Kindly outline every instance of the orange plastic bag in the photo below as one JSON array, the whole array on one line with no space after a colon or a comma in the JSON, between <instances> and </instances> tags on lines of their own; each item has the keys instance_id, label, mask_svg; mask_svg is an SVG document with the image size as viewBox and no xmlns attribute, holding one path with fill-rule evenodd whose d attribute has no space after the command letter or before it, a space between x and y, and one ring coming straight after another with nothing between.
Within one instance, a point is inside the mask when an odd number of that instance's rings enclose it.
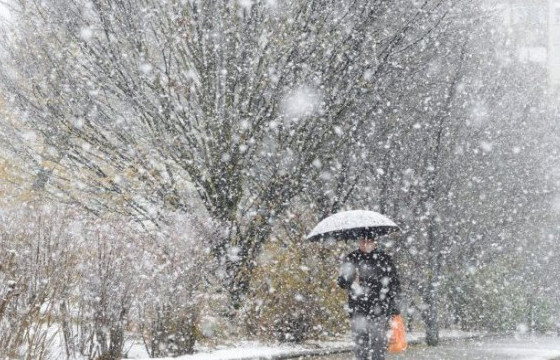
<instances>
[{"instance_id":1,"label":"orange plastic bag","mask_svg":"<svg viewBox=\"0 0 560 360\"><path fill-rule=\"evenodd\" d=\"M402 317L401 315L393 315L390 320L390 334L388 346L388 353L399 353L405 351L407 347L406 332Z\"/></svg>"}]
</instances>

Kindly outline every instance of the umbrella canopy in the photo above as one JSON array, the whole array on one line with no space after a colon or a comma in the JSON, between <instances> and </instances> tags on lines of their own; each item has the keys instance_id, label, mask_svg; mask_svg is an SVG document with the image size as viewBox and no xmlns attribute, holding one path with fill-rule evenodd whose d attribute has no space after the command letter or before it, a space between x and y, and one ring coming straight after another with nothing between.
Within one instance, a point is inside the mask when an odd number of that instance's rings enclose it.
<instances>
[{"instance_id":1,"label":"umbrella canopy","mask_svg":"<svg viewBox=\"0 0 560 360\"><path fill-rule=\"evenodd\" d=\"M307 235L307 240L312 241L319 241L328 238L333 238L338 240L345 239L356 239L364 235L375 236L382 236L399 230L399 227L391 220L387 217L379 213L373 211L359 210L351 210L337 213L326 218L317 224L313 230Z\"/></svg>"}]
</instances>

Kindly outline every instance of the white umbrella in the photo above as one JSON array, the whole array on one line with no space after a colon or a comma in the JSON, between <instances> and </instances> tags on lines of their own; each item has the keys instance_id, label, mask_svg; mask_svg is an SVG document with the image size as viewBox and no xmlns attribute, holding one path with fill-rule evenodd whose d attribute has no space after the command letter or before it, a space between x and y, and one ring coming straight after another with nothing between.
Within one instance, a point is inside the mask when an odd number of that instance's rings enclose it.
<instances>
[{"instance_id":1,"label":"white umbrella","mask_svg":"<svg viewBox=\"0 0 560 360\"><path fill-rule=\"evenodd\" d=\"M359 210L351 210L337 213L326 218L317 224L313 230L308 235L306 239L310 241L318 241L326 238L343 239L356 239L362 235L379 236L385 235L399 230L399 227L391 220L387 217L379 213L373 211Z\"/></svg>"}]
</instances>

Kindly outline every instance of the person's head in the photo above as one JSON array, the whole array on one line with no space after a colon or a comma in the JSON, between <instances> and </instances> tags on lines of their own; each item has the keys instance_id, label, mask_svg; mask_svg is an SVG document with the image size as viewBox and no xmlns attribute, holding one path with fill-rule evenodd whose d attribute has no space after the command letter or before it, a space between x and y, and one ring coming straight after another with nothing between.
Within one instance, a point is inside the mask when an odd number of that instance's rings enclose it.
<instances>
[{"instance_id":1,"label":"person's head","mask_svg":"<svg viewBox=\"0 0 560 360\"><path fill-rule=\"evenodd\" d=\"M365 236L360 239L359 246L360 251L364 252L365 253L369 253L373 251L377 248L377 243L373 236Z\"/></svg>"}]
</instances>

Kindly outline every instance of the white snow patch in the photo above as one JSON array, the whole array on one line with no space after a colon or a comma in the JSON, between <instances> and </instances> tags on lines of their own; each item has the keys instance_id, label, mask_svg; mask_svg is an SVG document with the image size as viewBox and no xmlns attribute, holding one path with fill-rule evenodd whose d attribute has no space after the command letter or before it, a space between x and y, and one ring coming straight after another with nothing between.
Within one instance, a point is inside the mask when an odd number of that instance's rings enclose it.
<instances>
[{"instance_id":1,"label":"white snow patch","mask_svg":"<svg viewBox=\"0 0 560 360\"><path fill-rule=\"evenodd\" d=\"M483 151L487 153L492 151L493 145L492 143L486 141L482 141L480 144L480 148L481 147Z\"/></svg>"},{"instance_id":2,"label":"white snow patch","mask_svg":"<svg viewBox=\"0 0 560 360\"><path fill-rule=\"evenodd\" d=\"M239 0L239 5L243 8L250 8L253 4L253 0Z\"/></svg>"},{"instance_id":3,"label":"white snow patch","mask_svg":"<svg viewBox=\"0 0 560 360\"><path fill-rule=\"evenodd\" d=\"M200 323L200 329L203 335L207 337L213 337L217 329L217 320L213 317L207 316L202 319Z\"/></svg>"},{"instance_id":4,"label":"white snow patch","mask_svg":"<svg viewBox=\"0 0 560 360\"><path fill-rule=\"evenodd\" d=\"M322 166L322 164L320 160L319 159L315 159L312 163L315 168L320 169Z\"/></svg>"},{"instance_id":5,"label":"white snow patch","mask_svg":"<svg viewBox=\"0 0 560 360\"><path fill-rule=\"evenodd\" d=\"M85 122L83 118L81 117L75 117L73 123L74 127L78 129L84 128L83 127Z\"/></svg>"},{"instance_id":6,"label":"white snow patch","mask_svg":"<svg viewBox=\"0 0 560 360\"><path fill-rule=\"evenodd\" d=\"M552 203L552 207L554 211L559 212L560 212L560 195L556 195Z\"/></svg>"},{"instance_id":7,"label":"white snow patch","mask_svg":"<svg viewBox=\"0 0 560 360\"><path fill-rule=\"evenodd\" d=\"M503 341L487 349L488 353L504 355L504 359L535 360L547 360L560 357L560 341L556 338L540 338L538 337L530 338L519 337L515 340Z\"/></svg>"},{"instance_id":8,"label":"white snow patch","mask_svg":"<svg viewBox=\"0 0 560 360\"><path fill-rule=\"evenodd\" d=\"M229 260L233 262L237 262L241 260L241 258L239 255L241 248L236 246L232 246L228 251L228 256Z\"/></svg>"},{"instance_id":9,"label":"white snow patch","mask_svg":"<svg viewBox=\"0 0 560 360\"><path fill-rule=\"evenodd\" d=\"M37 138L37 134L35 132L31 131L26 131L28 132L23 133L23 137L24 141L29 142L36 142Z\"/></svg>"},{"instance_id":10,"label":"white snow patch","mask_svg":"<svg viewBox=\"0 0 560 360\"><path fill-rule=\"evenodd\" d=\"M481 125L486 122L489 115L488 113L488 109L487 105L483 102L478 102L472 109L471 115L472 125L473 125L477 127Z\"/></svg>"},{"instance_id":11,"label":"white snow patch","mask_svg":"<svg viewBox=\"0 0 560 360\"><path fill-rule=\"evenodd\" d=\"M522 323L521 323L517 325L516 329L518 333L522 334L526 334L528 332L529 328L526 324Z\"/></svg>"},{"instance_id":12,"label":"white snow patch","mask_svg":"<svg viewBox=\"0 0 560 360\"><path fill-rule=\"evenodd\" d=\"M82 40L87 41L91 40L91 39L93 35L93 28L90 26L85 26L80 29L80 33L79 35Z\"/></svg>"},{"instance_id":13,"label":"white snow patch","mask_svg":"<svg viewBox=\"0 0 560 360\"><path fill-rule=\"evenodd\" d=\"M151 64L147 63L144 63L140 65L139 68L140 71L145 74L149 74L153 69L153 66Z\"/></svg>"},{"instance_id":14,"label":"white snow patch","mask_svg":"<svg viewBox=\"0 0 560 360\"><path fill-rule=\"evenodd\" d=\"M316 90L310 87L303 86L293 90L286 95L283 100L282 105L283 110L286 115L292 117L300 117L314 114L318 110L321 100L321 94Z\"/></svg>"}]
</instances>

